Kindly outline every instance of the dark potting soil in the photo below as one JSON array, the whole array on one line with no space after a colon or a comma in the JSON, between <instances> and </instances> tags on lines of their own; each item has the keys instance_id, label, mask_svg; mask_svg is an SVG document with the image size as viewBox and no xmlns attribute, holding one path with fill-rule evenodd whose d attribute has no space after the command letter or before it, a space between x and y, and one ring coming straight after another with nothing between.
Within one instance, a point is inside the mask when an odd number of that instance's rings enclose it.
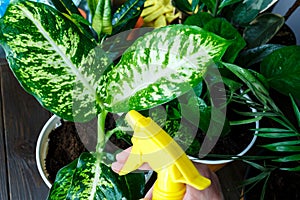
<instances>
[{"instance_id":1,"label":"dark potting soil","mask_svg":"<svg viewBox=\"0 0 300 200\"><path fill-rule=\"evenodd\" d=\"M48 173L49 177L48 177L50 182L53 183L57 174L58 170L65 166L71 162L75 159L79 157L82 152L87 151L85 147L81 141L76 129L74 123L61 120L61 126L58 127L49 134L48 153L46 157L46 169Z\"/></svg>"}]
</instances>

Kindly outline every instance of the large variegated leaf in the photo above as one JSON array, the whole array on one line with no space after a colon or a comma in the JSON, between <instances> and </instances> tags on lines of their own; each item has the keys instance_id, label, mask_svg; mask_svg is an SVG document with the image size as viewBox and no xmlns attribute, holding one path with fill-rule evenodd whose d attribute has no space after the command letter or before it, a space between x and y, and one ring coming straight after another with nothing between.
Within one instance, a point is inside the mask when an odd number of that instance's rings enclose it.
<instances>
[{"instance_id":1,"label":"large variegated leaf","mask_svg":"<svg viewBox=\"0 0 300 200\"><path fill-rule=\"evenodd\" d=\"M145 183L145 177L143 173L136 173L128 174L124 176L120 176L111 170L111 168L102 163L100 155L97 154L83 153L79 158L76 165L71 164L59 171L55 181L49 193L48 200L55 199L55 200L72 199L100 199L98 200L107 199L113 200L128 199L140 199L143 195ZM65 184L69 182L69 185Z\"/></svg>"},{"instance_id":2,"label":"large variegated leaf","mask_svg":"<svg viewBox=\"0 0 300 200\"><path fill-rule=\"evenodd\" d=\"M195 26L179 25L173 25L171 26L163 27L146 34L135 42L123 55L120 61L108 74L106 81L106 89L108 98L105 101L107 107L113 112L123 112L132 109L138 110L151 108L171 100L186 92L199 83L207 70L208 66L221 59L221 58L231 42Z\"/></svg>"},{"instance_id":3,"label":"large variegated leaf","mask_svg":"<svg viewBox=\"0 0 300 200\"><path fill-rule=\"evenodd\" d=\"M4 17L0 21L0 40L5 49L10 66L17 78L26 91L35 96L42 105L47 109L63 118L68 120L85 121L91 119L97 113L97 109L100 103L97 101L96 90L98 83L103 71L109 63L108 59L100 48L96 48L96 43L92 41L82 33L75 24L55 9L44 4L27 1L20 1L20 2L10 5Z\"/></svg>"},{"instance_id":4,"label":"large variegated leaf","mask_svg":"<svg viewBox=\"0 0 300 200\"><path fill-rule=\"evenodd\" d=\"M51 189L48 195L48 200L64 200L72 182L72 178L76 168L78 161L78 159L75 159L74 161L62 168L58 171L55 181L52 185Z\"/></svg>"}]
</instances>

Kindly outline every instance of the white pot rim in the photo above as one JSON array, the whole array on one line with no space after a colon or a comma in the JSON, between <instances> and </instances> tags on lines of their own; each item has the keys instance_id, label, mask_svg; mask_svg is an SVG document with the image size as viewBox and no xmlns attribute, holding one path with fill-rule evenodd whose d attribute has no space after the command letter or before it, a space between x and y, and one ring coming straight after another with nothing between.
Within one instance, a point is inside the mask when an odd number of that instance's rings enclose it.
<instances>
[{"instance_id":1,"label":"white pot rim","mask_svg":"<svg viewBox=\"0 0 300 200\"><path fill-rule=\"evenodd\" d=\"M59 124L60 123L60 119L58 116L54 115L45 123L45 124L40 132L37 142L36 149L36 161L38 170L40 175L45 183L48 187L49 188L51 188L52 185L48 179L48 174L46 170L46 165L45 160L48 150L48 137L51 131L55 129Z\"/></svg>"}]
</instances>

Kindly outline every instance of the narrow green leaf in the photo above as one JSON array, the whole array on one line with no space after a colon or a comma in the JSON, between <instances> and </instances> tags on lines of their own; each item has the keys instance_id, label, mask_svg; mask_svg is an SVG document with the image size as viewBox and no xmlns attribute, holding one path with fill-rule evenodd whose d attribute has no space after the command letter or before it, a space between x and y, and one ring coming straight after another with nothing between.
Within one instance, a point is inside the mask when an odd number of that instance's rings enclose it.
<instances>
[{"instance_id":1,"label":"narrow green leaf","mask_svg":"<svg viewBox=\"0 0 300 200\"><path fill-rule=\"evenodd\" d=\"M299 152L300 150L300 146L280 146L266 145L261 146L272 151L279 152Z\"/></svg>"},{"instance_id":2,"label":"narrow green leaf","mask_svg":"<svg viewBox=\"0 0 300 200\"><path fill-rule=\"evenodd\" d=\"M274 160L272 161L279 162L287 162L300 161L300 154L296 154L294 155L288 156L280 158Z\"/></svg>"},{"instance_id":3,"label":"narrow green leaf","mask_svg":"<svg viewBox=\"0 0 300 200\"><path fill-rule=\"evenodd\" d=\"M105 100L107 108L113 112L123 112L132 109L136 110L147 109L167 102L185 93L201 82L204 75L208 67L221 58L231 42L224 39L214 34L197 27L177 24L156 29L140 38L123 54L119 63L109 72L106 83L103 83L109 96Z\"/></svg>"},{"instance_id":4,"label":"narrow green leaf","mask_svg":"<svg viewBox=\"0 0 300 200\"><path fill-rule=\"evenodd\" d=\"M283 138L292 137L296 137L300 136L300 134L298 133L279 133L273 132L275 133L260 133L256 134L257 136L269 138Z\"/></svg>"},{"instance_id":5,"label":"narrow green leaf","mask_svg":"<svg viewBox=\"0 0 300 200\"><path fill-rule=\"evenodd\" d=\"M229 122L231 126L232 125L240 125L253 123L262 119L262 117L256 117L254 118L253 118L242 120L231 121Z\"/></svg>"},{"instance_id":6,"label":"narrow green leaf","mask_svg":"<svg viewBox=\"0 0 300 200\"><path fill-rule=\"evenodd\" d=\"M96 43L85 36L78 28L75 24L55 9L44 4L27 1L23 1L10 5L4 17L0 19L0 42L4 47L10 67L20 83L26 91L36 97L39 102L48 110L64 119L71 121L86 121L92 119L100 110L101 103L96 94L96 88L98 87L100 78L105 69L109 66L110 62L102 49L96 47Z\"/></svg>"},{"instance_id":7,"label":"narrow green leaf","mask_svg":"<svg viewBox=\"0 0 300 200\"><path fill-rule=\"evenodd\" d=\"M295 101L291 94L290 93L290 97L292 102L293 108L296 118L298 125L299 128L300 126L300 112L298 106Z\"/></svg>"},{"instance_id":8,"label":"narrow green leaf","mask_svg":"<svg viewBox=\"0 0 300 200\"><path fill-rule=\"evenodd\" d=\"M294 131L292 132L297 132L295 127L288 121L281 120L281 119L277 117L272 117L271 115L270 119L274 120L276 122L281 125L285 127L289 130Z\"/></svg>"},{"instance_id":9,"label":"narrow green leaf","mask_svg":"<svg viewBox=\"0 0 300 200\"><path fill-rule=\"evenodd\" d=\"M262 147L269 147L284 146L290 146L300 144L300 140L290 140L292 141L287 141L272 143L273 144L262 145Z\"/></svg>"},{"instance_id":10,"label":"narrow green leaf","mask_svg":"<svg viewBox=\"0 0 300 200\"><path fill-rule=\"evenodd\" d=\"M253 129L260 132L279 133L294 133L293 131L288 129L274 128L261 128L257 129Z\"/></svg>"},{"instance_id":11,"label":"narrow green leaf","mask_svg":"<svg viewBox=\"0 0 300 200\"><path fill-rule=\"evenodd\" d=\"M263 172L267 170L266 169L265 167L254 162L249 161L247 160L243 160L243 162L245 162L251 166Z\"/></svg>"},{"instance_id":12,"label":"narrow green leaf","mask_svg":"<svg viewBox=\"0 0 300 200\"><path fill-rule=\"evenodd\" d=\"M291 171L291 172L294 171L300 171L300 166L296 166L298 167L290 168L280 168L280 170Z\"/></svg>"},{"instance_id":13,"label":"narrow green leaf","mask_svg":"<svg viewBox=\"0 0 300 200\"><path fill-rule=\"evenodd\" d=\"M262 172L259 174L253 177L247 179L241 182L241 185L248 185L256 183L264 179L269 176L270 172L263 172L265 171Z\"/></svg>"},{"instance_id":14,"label":"narrow green leaf","mask_svg":"<svg viewBox=\"0 0 300 200\"><path fill-rule=\"evenodd\" d=\"M256 97L257 98L259 99L261 103L265 104L270 103L268 104L273 104L269 96L269 93L264 86L249 70L243 68L233 64L223 62L222 64L238 77L240 79L244 82Z\"/></svg>"},{"instance_id":15,"label":"narrow green leaf","mask_svg":"<svg viewBox=\"0 0 300 200\"><path fill-rule=\"evenodd\" d=\"M244 31L244 39L245 39L247 43L249 48L260 46L267 43L278 31L282 26L284 23L284 17L277 14L271 13L266 13L264 14L259 16L252 21L249 26L246 27Z\"/></svg>"},{"instance_id":16,"label":"narrow green leaf","mask_svg":"<svg viewBox=\"0 0 300 200\"><path fill-rule=\"evenodd\" d=\"M120 7L119 7L113 15L112 20L113 31L112 32L113 35L122 31L128 30L135 27L134 26L135 24L142 11L145 0L128 0Z\"/></svg>"}]
</instances>

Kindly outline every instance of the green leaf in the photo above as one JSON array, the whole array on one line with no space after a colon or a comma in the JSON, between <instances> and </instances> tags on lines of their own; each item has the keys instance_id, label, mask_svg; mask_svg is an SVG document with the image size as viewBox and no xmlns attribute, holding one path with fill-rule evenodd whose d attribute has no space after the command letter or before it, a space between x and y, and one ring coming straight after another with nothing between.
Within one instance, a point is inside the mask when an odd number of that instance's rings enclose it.
<instances>
[{"instance_id":1,"label":"green leaf","mask_svg":"<svg viewBox=\"0 0 300 200\"><path fill-rule=\"evenodd\" d=\"M113 112L125 112L131 109L137 110L148 109L167 102L185 93L201 82L202 78L208 67L221 58L231 42L224 39L214 34L197 27L177 24L156 29L140 38L123 54L119 63L108 73L107 80L105 84L108 96L105 100L106 105L109 110Z\"/></svg>"},{"instance_id":2,"label":"green leaf","mask_svg":"<svg viewBox=\"0 0 300 200\"><path fill-rule=\"evenodd\" d=\"M230 121L230 123L229 121L230 125L240 125L253 123L262 119L262 117L256 117L254 118L253 118L241 120Z\"/></svg>"},{"instance_id":3,"label":"green leaf","mask_svg":"<svg viewBox=\"0 0 300 200\"><path fill-rule=\"evenodd\" d=\"M260 133L256 134L257 136L269 138L280 138L295 137L299 137L300 135L299 133L279 133L273 132L275 133Z\"/></svg>"},{"instance_id":4,"label":"green leaf","mask_svg":"<svg viewBox=\"0 0 300 200\"><path fill-rule=\"evenodd\" d=\"M261 72L268 80L270 86L275 89L279 92L286 95L290 94L296 98L300 100L300 61L299 63L300 57L300 46L287 46L277 50L264 59L261 65Z\"/></svg>"},{"instance_id":5,"label":"green leaf","mask_svg":"<svg viewBox=\"0 0 300 200\"><path fill-rule=\"evenodd\" d=\"M70 187L72 182L72 178L77 166L78 159L75 159L74 161L62 168L58 171L56 176L55 181L52 186L50 190L48 195L47 200L62 200L66 199L66 196Z\"/></svg>"},{"instance_id":6,"label":"green leaf","mask_svg":"<svg viewBox=\"0 0 300 200\"><path fill-rule=\"evenodd\" d=\"M266 171L268 170L265 168L265 167L254 162L249 161L247 160L243 160L243 162L245 162L251 166L263 172Z\"/></svg>"},{"instance_id":7,"label":"green leaf","mask_svg":"<svg viewBox=\"0 0 300 200\"><path fill-rule=\"evenodd\" d=\"M72 14L76 14L80 15L80 12L79 12L77 7L72 0L71 1L69 0L51 0L52 4L54 5L57 10L63 13L65 13L71 16Z\"/></svg>"},{"instance_id":8,"label":"green leaf","mask_svg":"<svg viewBox=\"0 0 300 200\"><path fill-rule=\"evenodd\" d=\"M269 147L284 146L290 146L300 144L300 140L291 140L289 141L285 141L273 143L272 144L262 145L264 147Z\"/></svg>"},{"instance_id":9,"label":"green leaf","mask_svg":"<svg viewBox=\"0 0 300 200\"><path fill-rule=\"evenodd\" d=\"M298 125L299 128L300 126L300 112L298 106L295 101L293 97L292 96L291 94L290 97L292 102L293 108L295 115Z\"/></svg>"},{"instance_id":10,"label":"green leaf","mask_svg":"<svg viewBox=\"0 0 300 200\"><path fill-rule=\"evenodd\" d=\"M186 13L190 13L194 11L193 10L192 6L189 2L188 0L172 0L172 3L174 6L175 7L181 11Z\"/></svg>"},{"instance_id":11,"label":"green leaf","mask_svg":"<svg viewBox=\"0 0 300 200\"><path fill-rule=\"evenodd\" d=\"M90 28L89 27L89 22L85 19L83 17L79 11L76 5L70 0L51 0L52 4L54 5L57 10L68 15L65 15L76 24L85 34L87 36L90 38L93 38L93 34Z\"/></svg>"},{"instance_id":12,"label":"green leaf","mask_svg":"<svg viewBox=\"0 0 300 200\"><path fill-rule=\"evenodd\" d=\"M277 128L261 128L257 129L253 129L260 132L275 133L293 133L293 132L292 130Z\"/></svg>"},{"instance_id":13,"label":"green leaf","mask_svg":"<svg viewBox=\"0 0 300 200\"><path fill-rule=\"evenodd\" d=\"M212 13L215 13L217 5L217 1L215 0L200 0L207 6L208 10Z\"/></svg>"},{"instance_id":14,"label":"green leaf","mask_svg":"<svg viewBox=\"0 0 300 200\"><path fill-rule=\"evenodd\" d=\"M111 10L111 0L99 0L94 14L92 17L92 25L93 29L97 32L99 40L100 38L101 40L101 34L105 34L109 35L112 33L112 29Z\"/></svg>"},{"instance_id":15,"label":"green leaf","mask_svg":"<svg viewBox=\"0 0 300 200\"><path fill-rule=\"evenodd\" d=\"M275 146L270 144L269 145L265 145L261 146L272 151L281 152L299 152L300 150L300 146Z\"/></svg>"},{"instance_id":16,"label":"green leaf","mask_svg":"<svg viewBox=\"0 0 300 200\"><path fill-rule=\"evenodd\" d=\"M287 162L300 161L300 154L294 154L296 155L287 156L273 160L273 161L278 162Z\"/></svg>"},{"instance_id":17,"label":"green leaf","mask_svg":"<svg viewBox=\"0 0 300 200\"><path fill-rule=\"evenodd\" d=\"M243 38L239 33L236 28L233 27L226 19L222 18L215 18L206 23L203 28L208 31L212 32L228 40L232 41L232 43L227 50L224 56L223 55L223 60L227 62L233 63L235 59L240 52L246 45L246 43Z\"/></svg>"},{"instance_id":18,"label":"green leaf","mask_svg":"<svg viewBox=\"0 0 300 200\"><path fill-rule=\"evenodd\" d=\"M23 1L18 3L10 5L5 15L0 21L0 40L5 50L10 67L20 83L28 93L32 94L45 108L64 119L71 121L86 121L92 119L100 111L99 107L102 104L96 94L96 89L99 84L99 80L106 67L108 67L110 63L102 49L96 47L96 43L85 36L78 28L75 24L55 9L49 6L43 4L27 1ZM95 59L96 57L102 59Z\"/></svg>"},{"instance_id":19,"label":"green leaf","mask_svg":"<svg viewBox=\"0 0 300 200\"><path fill-rule=\"evenodd\" d=\"M267 43L278 31L282 26L284 23L284 17L281 16L277 14L271 13L266 13L264 14L259 16L252 21L249 26L246 27L244 31L244 39L245 39L247 43L249 48L260 46Z\"/></svg>"},{"instance_id":20,"label":"green leaf","mask_svg":"<svg viewBox=\"0 0 300 200\"><path fill-rule=\"evenodd\" d=\"M257 63L260 63L263 59L276 50L282 48L283 46L284 45L272 44L264 44L266 45L261 45L261 46L246 50L241 53L236 60L239 65L241 66L248 67Z\"/></svg>"},{"instance_id":21,"label":"green leaf","mask_svg":"<svg viewBox=\"0 0 300 200\"><path fill-rule=\"evenodd\" d=\"M54 185L55 187L51 189L48 199L106 199L119 200L123 198L130 199L140 199L143 195L145 183L145 178L143 173L134 173L123 176L119 176L119 175L112 171L112 169L101 162L102 156L98 154L82 153L78 160L77 165L72 164L72 166L69 166L60 171L55 181ZM69 177L72 175L71 183Z\"/></svg>"},{"instance_id":22,"label":"green leaf","mask_svg":"<svg viewBox=\"0 0 300 200\"><path fill-rule=\"evenodd\" d=\"M248 1L244 1L241 3L234 9L232 18L235 24L236 23L242 25L246 25L250 22L263 10L273 3L273 0L246 0Z\"/></svg>"},{"instance_id":23,"label":"green leaf","mask_svg":"<svg viewBox=\"0 0 300 200\"><path fill-rule=\"evenodd\" d=\"M223 65L227 68L233 73L240 79L244 82L256 97L257 98L259 99L261 103L265 104L270 103L270 104L274 103L270 100L269 93L264 86L249 70L245 69L233 64L227 63L223 63ZM256 116L257 115L259 113L255 113Z\"/></svg>"},{"instance_id":24,"label":"green leaf","mask_svg":"<svg viewBox=\"0 0 300 200\"><path fill-rule=\"evenodd\" d=\"M95 16L96 11L98 3L100 3L98 2L103 0L87 0L89 10L92 17Z\"/></svg>"},{"instance_id":25,"label":"green leaf","mask_svg":"<svg viewBox=\"0 0 300 200\"><path fill-rule=\"evenodd\" d=\"M113 35L122 31L128 30L134 27L135 24L142 11L142 10L145 0L128 0L120 7L119 7L113 15L112 20L113 31L112 33Z\"/></svg>"},{"instance_id":26,"label":"green leaf","mask_svg":"<svg viewBox=\"0 0 300 200\"><path fill-rule=\"evenodd\" d=\"M207 24L210 20L214 19L212 15L206 12L199 12L193 15L189 16L188 16L184 22L185 25L193 25L203 28L205 24Z\"/></svg>"},{"instance_id":27,"label":"green leaf","mask_svg":"<svg viewBox=\"0 0 300 200\"><path fill-rule=\"evenodd\" d=\"M300 171L300 166L296 166L298 167L290 168L280 168L280 170L291 171Z\"/></svg>"},{"instance_id":28,"label":"green leaf","mask_svg":"<svg viewBox=\"0 0 300 200\"><path fill-rule=\"evenodd\" d=\"M222 0L219 6L219 10L223 9L224 7L237 3L243 1L241 0Z\"/></svg>"}]
</instances>

